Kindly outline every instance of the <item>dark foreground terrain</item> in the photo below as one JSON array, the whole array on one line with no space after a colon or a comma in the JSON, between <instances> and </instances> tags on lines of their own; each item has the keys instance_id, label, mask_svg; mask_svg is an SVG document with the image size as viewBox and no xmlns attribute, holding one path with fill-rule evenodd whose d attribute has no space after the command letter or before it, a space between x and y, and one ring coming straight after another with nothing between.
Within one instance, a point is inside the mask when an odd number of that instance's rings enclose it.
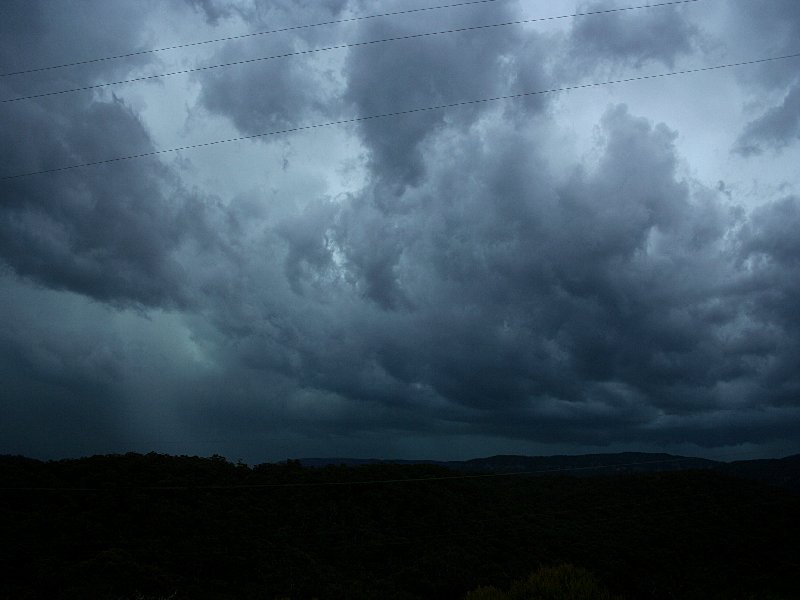
<instances>
[{"instance_id":1,"label":"dark foreground terrain","mask_svg":"<svg viewBox=\"0 0 800 600\"><path fill-rule=\"evenodd\" d=\"M800 599L800 501L786 464L746 465L728 469L673 470L576 478L563 474L534 477L449 470L439 465L379 464L309 468L294 462L247 467L212 458L127 454L46 463L18 457L0 457L0 563L5 567L0 586L1 598L184 599L207 598L453 598L488 599L492 598L761 599ZM760 478L787 487L781 488L752 480Z\"/></svg>"}]
</instances>

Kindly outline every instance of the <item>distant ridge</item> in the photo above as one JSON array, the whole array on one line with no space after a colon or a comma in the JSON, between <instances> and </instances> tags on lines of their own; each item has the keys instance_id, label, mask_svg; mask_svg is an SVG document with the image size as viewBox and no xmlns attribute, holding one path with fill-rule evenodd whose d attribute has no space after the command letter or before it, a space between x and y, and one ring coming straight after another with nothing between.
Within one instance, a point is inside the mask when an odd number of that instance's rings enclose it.
<instances>
[{"instance_id":1,"label":"distant ridge","mask_svg":"<svg viewBox=\"0 0 800 600\"><path fill-rule=\"evenodd\" d=\"M365 465L391 464L406 465L420 464L441 466L456 471L502 473L528 473L532 475L564 475L581 477L697 470L713 470L733 476L762 482L774 486L800 492L800 454L777 459L759 459L728 462L661 453L624 452L577 455L532 456L518 455L499 455L460 461L412 460L337 458L303 458L298 461L304 466L314 468L342 465L353 467Z\"/></svg>"},{"instance_id":2,"label":"distant ridge","mask_svg":"<svg viewBox=\"0 0 800 600\"><path fill-rule=\"evenodd\" d=\"M603 475L717 468L724 463L707 459L659 453L624 452L580 455L531 456L519 455L498 455L461 461L410 460L335 458L299 458L301 465L318 468L333 465L355 466L381 464L432 464L459 471L492 472L529 472L533 474L572 474L581 476L596 475Z\"/></svg>"},{"instance_id":3,"label":"distant ridge","mask_svg":"<svg viewBox=\"0 0 800 600\"><path fill-rule=\"evenodd\" d=\"M763 483L800 494L800 454L777 459L757 459L726 462L662 453L625 452L576 455L534 456L516 455L498 455L461 461L416 460L368 458L327 457L305 458L286 461L312 470L338 466L365 467L385 465L433 467L447 469L453 474L463 473L486 474L510 474L540 476L598 477L684 471L714 471L725 475ZM124 455L98 455L84 458L42 461L21 456L0 455L0 478L6 482L17 480L26 481L26 485L38 485L38 480L69 465L70 469L90 475L109 461L154 461L170 472L174 470L182 472L187 485L200 485L188 475L197 470L203 471L208 461L222 469L225 465L243 467L248 465L228 463L224 457L216 455L210 458L165 455L154 453L146 454L128 453ZM271 464L255 465L253 471Z\"/></svg>"},{"instance_id":4,"label":"distant ridge","mask_svg":"<svg viewBox=\"0 0 800 600\"><path fill-rule=\"evenodd\" d=\"M767 484L788 489L800 493L800 454L777 459L762 459L739 461L724 463L719 467L720 472L739 477L760 481Z\"/></svg>"},{"instance_id":5,"label":"distant ridge","mask_svg":"<svg viewBox=\"0 0 800 600\"><path fill-rule=\"evenodd\" d=\"M251 466L216 455L206 457L129 453L47 461L0 455L0 530L9 542L0 546L0 563L6 566L0 585L0 599L77 598L135 599L206 598L306 598L411 600L431 598L456 599L489 581L508 586L509 578L527 577L532 566L560 561L600 574L621 600L797 599L798 552L791 552L800 537L800 496L712 468L627 474L632 469L664 469L713 462L661 454L634 453L551 457L497 456L456 463L469 469L493 467L501 472L454 470L432 464L393 464L373 458L355 466L305 467L295 460ZM722 467L755 472L758 477L778 475L784 482L800 456L782 460L721 463ZM549 476L506 476L521 467Z\"/></svg>"},{"instance_id":6,"label":"distant ridge","mask_svg":"<svg viewBox=\"0 0 800 600\"><path fill-rule=\"evenodd\" d=\"M716 467L719 463L713 460L660 453L647 453L626 452L622 453L575 455L562 455L538 457L511 455L502 455L465 461L462 468L468 470L489 470L499 472L528 471L540 472L545 474L549 472L579 475L608 475L624 473L635 473L700 469L708 469Z\"/></svg>"}]
</instances>

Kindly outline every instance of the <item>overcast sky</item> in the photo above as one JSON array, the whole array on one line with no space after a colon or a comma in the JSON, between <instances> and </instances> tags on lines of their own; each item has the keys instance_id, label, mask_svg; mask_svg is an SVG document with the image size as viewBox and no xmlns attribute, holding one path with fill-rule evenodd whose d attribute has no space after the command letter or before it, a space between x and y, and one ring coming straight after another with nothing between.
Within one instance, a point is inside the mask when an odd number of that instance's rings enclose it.
<instances>
[{"instance_id":1,"label":"overcast sky","mask_svg":"<svg viewBox=\"0 0 800 600\"><path fill-rule=\"evenodd\" d=\"M419 112L22 177L11 176L141 153L391 112L800 53L800 3L795 0L701 0L676 5L532 22L316 52L0 104L0 452L51 458L133 450L227 456L257 462L304 456L337 456L458 459L501 453L549 454L630 450L664 451L729 459L787 455L800 448L800 58ZM0 99L6 100L162 73L387 38L634 6L635 1L501 0L371 19L353 18L449 3L436 0L4 0L0 5L0 72L8 73L262 31L339 20L347 22L0 77Z\"/></svg>"}]
</instances>

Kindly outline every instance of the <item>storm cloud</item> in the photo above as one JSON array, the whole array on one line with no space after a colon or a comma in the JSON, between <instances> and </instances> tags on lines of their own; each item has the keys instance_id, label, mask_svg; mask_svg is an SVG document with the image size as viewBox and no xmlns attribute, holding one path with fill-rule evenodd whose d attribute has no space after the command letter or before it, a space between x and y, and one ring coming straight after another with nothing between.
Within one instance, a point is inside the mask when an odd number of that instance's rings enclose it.
<instances>
[{"instance_id":1,"label":"storm cloud","mask_svg":"<svg viewBox=\"0 0 800 600\"><path fill-rule=\"evenodd\" d=\"M739 448L758 455L795 449L800 435L800 241L800 191L792 159L799 143L796 60L725 72L702 92L724 85L726 163L703 164L689 106L662 103L667 84L691 91L700 79L658 81L489 102L472 101L590 82L790 52L800 15L791 1L750 16L751 4L708 1L445 34L262 61L135 85L2 104L0 215L0 368L6 383L0 451L55 456L138 449L225 454L255 461L311 454L458 457L505 452L573 452L607 448L667 449L719 455ZM1 78L3 99L135 76L357 42L619 7L617 2L574 3L545 8L507 1L352 21L379 10L370 2L256 3L188 1L127 11L121 3L5 3L0 64L2 73L324 21L339 23ZM298 133L20 177L16 175L228 138L461 102L469 104L321 127ZM759 182L737 179L737 170L759 167L772 161ZM379 12L408 9L405 3L388 3Z\"/></svg>"},{"instance_id":2,"label":"storm cloud","mask_svg":"<svg viewBox=\"0 0 800 600\"><path fill-rule=\"evenodd\" d=\"M745 79L754 93L753 102L761 112L745 124L735 147L736 151L745 155L756 154L767 150L780 151L796 140L800 134L800 87L795 60L764 65ZM744 35L758 37L752 40L752 46L773 54L790 54L798 52L797 41L800 30L800 7L795 3L782 0L760 7L744 3L740 10L734 13L732 26Z\"/></svg>"},{"instance_id":3,"label":"storm cloud","mask_svg":"<svg viewBox=\"0 0 800 600\"><path fill-rule=\"evenodd\" d=\"M571 50L587 70L593 70L603 65L597 59L639 67L648 62L659 62L672 68L679 56L690 53L701 41L700 29L692 23L691 16L686 10L672 5L658 8L643 14L621 11L604 15L600 18L585 18L576 21L571 33ZM597 12L622 8L629 5L621 3L593 2L579 5L579 12L584 13Z\"/></svg>"}]
</instances>

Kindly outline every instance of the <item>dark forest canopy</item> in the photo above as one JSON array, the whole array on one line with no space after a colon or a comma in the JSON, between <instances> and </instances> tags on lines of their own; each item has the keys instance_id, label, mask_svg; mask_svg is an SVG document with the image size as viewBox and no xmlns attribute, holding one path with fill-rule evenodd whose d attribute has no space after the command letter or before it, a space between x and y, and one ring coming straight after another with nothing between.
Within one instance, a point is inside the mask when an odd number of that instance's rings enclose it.
<instances>
[{"instance_id":1,"label":"dark forest canopy","mask_svg":"<svg viewBox=\"0 0 800 600\"><path fill-rule=\"evenodd\" d=\"M128 454L45 462L16 457L0 458L2 561L10 567L0 586L1 598L315 598L459 598L482 589L510 590L533 573L569 564L616 598L797 598L798 557L785 549L797 545L799 497L789 492L708 469L578 478L562 475L477 477L435 465L381 464L308 468L296 461L251 466L229 462L222 458Z\"/></svg>"}]
</instances>

